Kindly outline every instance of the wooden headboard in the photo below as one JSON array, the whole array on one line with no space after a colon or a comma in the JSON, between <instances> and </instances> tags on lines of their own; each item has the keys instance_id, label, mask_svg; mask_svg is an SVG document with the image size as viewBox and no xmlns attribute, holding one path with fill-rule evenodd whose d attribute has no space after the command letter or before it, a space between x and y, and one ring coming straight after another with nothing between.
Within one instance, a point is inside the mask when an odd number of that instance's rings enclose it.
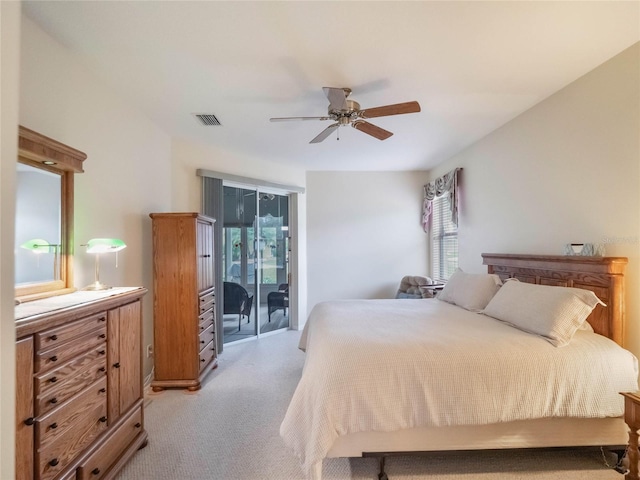
<instances>
[{"instance_id":1,"label":"wooden headboard","mask_svg":"<svg viewBox=\"0 0 640 480\"><path fill-rule=\"evenodd\" d=\"M554 256L510 254L482 254L484 264L488 266L488 273L498 274L503 280L507 278L516 278L521 281L535 284L581 288L593 291L607 306L598 305L587 319L596 332L613 340L622 346L625 334L624 281L624 272L628 259L623 257Z\"/></svg>"}]
</instances>

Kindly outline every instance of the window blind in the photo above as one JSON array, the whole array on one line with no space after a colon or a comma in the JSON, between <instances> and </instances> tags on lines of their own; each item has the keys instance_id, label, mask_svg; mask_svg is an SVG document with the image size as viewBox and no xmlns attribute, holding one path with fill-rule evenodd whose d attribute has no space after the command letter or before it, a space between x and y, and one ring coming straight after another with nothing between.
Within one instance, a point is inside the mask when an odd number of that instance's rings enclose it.
<instances>
[{"instance_id":1,"label":"window blind","mask_svg":"<svg viewBox=\"0 0 640 480\"><path fill-rule=\"evenodd\" d=\"M432 205L432 278L439 281L446 281L458 267L458 247L457 226L451 221L450 195L442 195L444 196L434 198Z\"/></svg>"}]
</instances>

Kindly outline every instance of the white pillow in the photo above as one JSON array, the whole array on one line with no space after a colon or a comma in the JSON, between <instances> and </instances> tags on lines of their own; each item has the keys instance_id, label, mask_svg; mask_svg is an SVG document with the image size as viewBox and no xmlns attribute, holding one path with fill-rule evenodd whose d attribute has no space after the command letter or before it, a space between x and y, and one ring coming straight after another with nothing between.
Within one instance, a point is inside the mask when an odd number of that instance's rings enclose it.
<instances>
[{"instance_id":1,"label":"white pillow","mask_svg":"<svg viewBox=\"0 0 640 480\"><path fill-rule=\"evenodd\" d=\"M567 345L575 333L583 324L588 316L598 303L607 306L591 291L578 288L539 285L522 282L505 282L498 293L493 297L484 310L484 314L509 323L519 329L541 336L554 345L559 346Z\"/></svg>"},{"instance_id":2,"label":"white pillow","mask_svg":"<svg viewBox=\"0 0 640 480\"><path fill-rule=\"evenodd\" d=\"M451 276L445 285L443 289L436 297L440 300L454 304L473 312L481 312L487 305L499 289L502 283L498 275L490 274L469 274L457 269Z\"/></svg>"}]
</instances>

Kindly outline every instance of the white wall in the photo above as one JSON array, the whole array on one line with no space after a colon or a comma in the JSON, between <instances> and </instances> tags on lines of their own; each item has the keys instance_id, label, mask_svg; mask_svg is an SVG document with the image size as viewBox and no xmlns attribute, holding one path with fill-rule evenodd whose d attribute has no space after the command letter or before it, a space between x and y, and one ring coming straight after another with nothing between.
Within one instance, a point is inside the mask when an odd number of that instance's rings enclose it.
<instances>
[{"instance_id":1,"label":"white wall","mask_svg":"<svg viewBox=\"0 0 640 480\"><path fill-rule=\"evenodd\" d=\"M626 346L640 357L640 175L640 44L636 44L555 94L430 172L432 178L456 167L464 167L462 174L459 237L460 267L471 272L483 272L481 252L510 253L561 254L565 243L606 243L606 255L629 257L626 279L627 333Z\"/></svg>"},{"instance_id":2,"label":"white wall","mask_svg":"<svg viewBox=\"0 0 640 480\"><path fill-rule=\"evenodd\" d=\"M1 106L0 121L0 223L2 227L0 231L0 373L0 442L0 479L15 479L15 438L15 328L13 302L14 296L14 232L15 210L15 191L18 127L20 16L21 6L19 2L0 2L0 102Z\"/></svg>"},{"instance_id":3,"label":"white wall","mask_svg":"<svg viewBox=\"0 0 640 480\"><path fill-rule=\"evenodd\" d=\"M428 239L420 224L423 186L426 182L427 173L423 171L411 172L307 172L307 238L308 260L308 310L321 301L336 299L365 298L393 298L403 275L426 275Z\"/></svg>"},{"instance_id":4,"label":"white wall","mask_svg":"<svg viewBox=\"0 0 640 480\"><path fill-rule=\"evenodd\" d=\"M182 139L174 139L172 145L172 203L174 208L185 211L199 211L201 204L201 179L196 176L196 169L210 170L282 184L304 187L305 183L305 169L301 167L296 168L291 166L267 161L257 158L246 157L236 153Z\"/></svg>"},{"instance_id":5,"label":"white wall","mask_svg":"<svg viewBox=\"0 0 640 480\"><path fill-rule=\"evenodd\" d=\"M51 38L31 20L22 16L20 124L85 152L88 157L84 164L84 173L75 175L75 254L74 258L75 286L81 288L93 281L94 257L86 254L80 245L95 237L114 237L123 239L128 247L119 253L118 269L113 258L101 260L101 281L111 285L140 285L152 289L151 221L147 214L153 211L171 210L171 139L139 111L131 107L82 65L82 60ZM143 300L144 330L144 344L153 343L152 308L152 291ZM145 374L150 373L151 363L148 359L145 365Z\"/></svg>"}]
</instances>

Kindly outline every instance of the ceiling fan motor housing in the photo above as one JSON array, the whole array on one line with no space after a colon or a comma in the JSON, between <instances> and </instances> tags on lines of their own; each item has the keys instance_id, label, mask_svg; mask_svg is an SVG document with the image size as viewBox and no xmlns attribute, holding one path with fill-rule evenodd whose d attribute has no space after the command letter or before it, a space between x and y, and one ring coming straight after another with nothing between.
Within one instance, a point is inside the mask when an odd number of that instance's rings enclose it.
<instances>
[{"instance_id":1,"label":"ceiling fan motor housing","mask_svg":"<svg viewBox=\"0 0 640 480\"><path fill-rule=\"evenodd\" d=\"M357 113L360 109L360 104L356 101L345 99L346 105L346 109L340 109L342 110L328 108L328 113L332 118L336 120L340 120L343 118L355 118L357 115Z\"/></svg>"}]
</instances>

